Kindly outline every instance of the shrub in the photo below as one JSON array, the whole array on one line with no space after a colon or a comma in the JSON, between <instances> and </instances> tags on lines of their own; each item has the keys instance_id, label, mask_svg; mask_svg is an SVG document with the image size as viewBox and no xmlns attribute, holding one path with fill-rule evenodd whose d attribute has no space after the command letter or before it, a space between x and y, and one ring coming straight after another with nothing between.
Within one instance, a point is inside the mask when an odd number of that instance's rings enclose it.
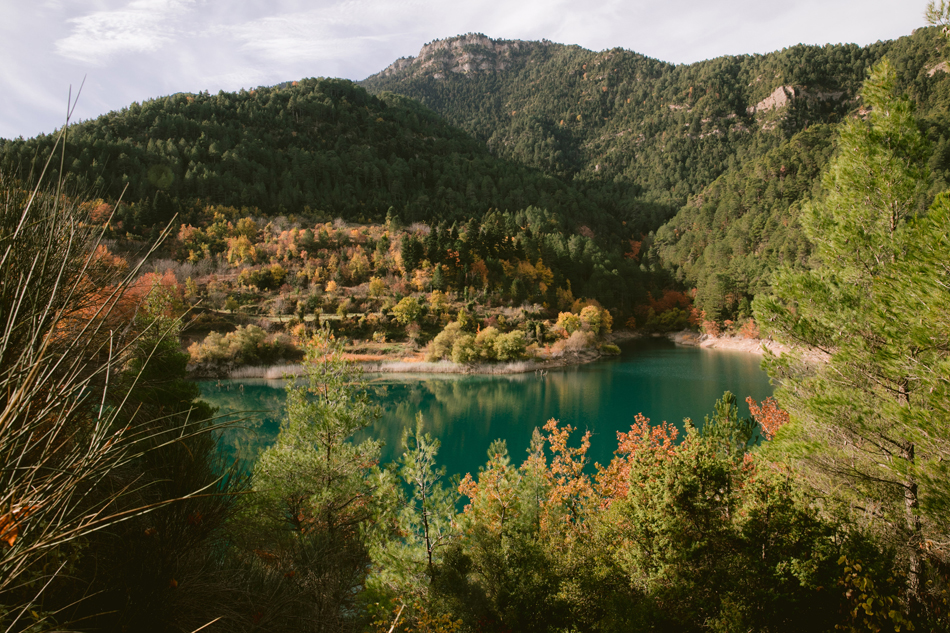
<instances>
[{"instance_id":1,"label":"shrub","mask_svg":"<svg viewBox=\"0 0 950 633\"><path fill-rule=\"evenodd\" d=\"M526 341L524 333L518 329L511 332L498 336L494 342L495 354L498 361L506 361L519 360L525 357Z\"/></svg>"},{"instance_id":2,"label":"shrub","mask_svg":"<svg viewBox=\"0 0 950 633\"><path fill-rule=\"evenodd\" d=\"M556 326L562 328L569 336L581 329L582 324L581 319L578 315L570 312L561 312L558 316Z\"/></svg>"},{"instance_id":3,"label":"shrub","mask_svg":"<svg viewBox=\"0 0 950 633\"><path fill-rule=\"evenodd\" d=\"M489 361L496 360L497 354L495 346L500 334L498 330L494 327L486 327L479 332L475 338L475 345L478 350L479 356Z\"/></svg>"},{"instance_id":4,"label":"shrub","mask_svg":"<svg viewBox=\"0 0 950 633\"><path fill-rule=\"evenodd\" d=\"M470 334L462 334L455 340L452 350L452 361L458 364L464 364L474 362L478 357L478 351L475 344L475 337Z\"/></svg>"},{"instance_id":5,"label":"shrub","mask_svg":"<svg viewBox=\"0 0 950 633\"><path fill-rule=\"evenodd\" d=\"M415 322L421 314L422 308L417 299L413 297L405 297L392 308L393 315L399 323L405 326Z\"/></svg>"},{"instance_id":6,"label":"shrub","mask_svg":"<svg viewBox=\"0 0 950 633\"><path fill-rule=\"evenodd\" d=\"M191 362L195 364L220 365L227 364L237 365L262 364L271 362L294 355L296 350L286 335L268 335L260 326L252 325L240 326L234 331L223 335L215 331L210 332L201 343L193 343L188 349Z\"/></svg>"},{"instance_id":7,"label":"shrub","mask_svg":"<svg viewBox=\"0 0 950 633\"><path fill-rule=\"evenodd\" d=\"M440 290L433 290L430 294L428 298L430 311L436 315L441 315L448 307L448 302L446 294Z\"/></svg>"},{"instance_id":8,"label":"shrub","mask_svg":"<svg viewBox=\"0 0 950 633\"><path fill-rule=\"evenodd\" d=\"M287 272L280 264L274 264L258 269L246 269L241 272L239 276L238 281L242 284L255 287L261 290L276 290L282 286L287 276Z\"/></svg>"},{"instance_id":9,"label":"shrub","mask_svg":"<svg viewBox=\"0 0 950 633\"><path fill-rule=\"evenodd\" d=\"M380 297L385 293L386 287L385 282L381 278L373 276L369 281L368 294L372 297Z\"/></svg>"},{"instance_id":10,"label":"shrub","mask_svg":"<svg viewBox=\"0 0 950 633\"><path fill-rule=\"evenodd\" d=\"M595 334L599 334L602 326L602 314L603 310L595 306L591 305L583 308L579 315L582 325L586 326L589 331Z\"/></svg>"},{"instance_id":11,"label":"shrub","mask_svg":"<svg viewBox=\"0 0 950 633\"><path fill-rule=\"evenodd\" d=\"M462 333L461 326L458 322L451 322L430 342L428 348L426 356L427 361L432 362L451 357L453 352L453 347L456 341Z\"/></svg>"},{"instance_id":12,"label":"shrub","mask_svg":"<svg viewBox=\"0 0 950 633\"><path fill-rule=\"evenodd\" d=\"M552 352L556 355L562 354L566 352L578 352L589 348L593 345L595 337L589 332L581 330L576 330L569 338L558 341L552 347Z\"/></svg>"}]
</instances>

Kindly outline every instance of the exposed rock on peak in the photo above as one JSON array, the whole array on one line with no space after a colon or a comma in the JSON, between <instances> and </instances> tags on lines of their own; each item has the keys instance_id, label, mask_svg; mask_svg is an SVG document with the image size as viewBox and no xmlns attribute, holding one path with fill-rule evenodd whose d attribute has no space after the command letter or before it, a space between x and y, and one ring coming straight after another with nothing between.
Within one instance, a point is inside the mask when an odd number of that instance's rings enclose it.
<instances>
[{"instance_id":1,"label":"exposed rock on peak","mask_svg":"<svg viewBox=\"0 0 950 633\"><path fill-rule=\"evenodd\" d=\"M418 75L428 75L438 79L444 78L448 73L469 74L488 73L504 70L510 66L515 56L520 52L526 51L538 46L539 42L493 39L479 33L471 33L442 40L436 40L424 45L417 56L401 58L373 77L388 77L399 74Z\"/></svg>"}]
</instances>

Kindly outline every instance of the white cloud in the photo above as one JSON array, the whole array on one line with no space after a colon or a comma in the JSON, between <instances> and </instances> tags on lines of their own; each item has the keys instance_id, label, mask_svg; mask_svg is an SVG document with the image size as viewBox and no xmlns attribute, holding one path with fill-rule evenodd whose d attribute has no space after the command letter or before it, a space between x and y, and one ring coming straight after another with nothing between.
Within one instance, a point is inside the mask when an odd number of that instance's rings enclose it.
<instances>
[{"instance_id":1,"label":"white cloud","mask_svg":"<svg viewBox=\"0 0 950 633\"><path fill-rule=\"evenodd\" d=\"M397 58L417 54L424 42L478 31L494 38L548 40L599 50L621 47L666 61L688 63L721 55L771 51L798 43L856 42L860 44L906 35L922 24L926 0L786 0L779 4L753 0L548 0L466 0L181 0L0 0L0 57L7 62L0 70L0 137L30 136L60 126L66 90L88 74L89 79L77 112L85 118L146 99L180 91L231 90L312 76L337 76L358 80L380 71Z\"/></svg>"},{"instance_id":2,"label":"white cloud","mask_svg":"<svg viewBox=\"0 0 950 633\"><path fill-rule=\"evenodd\" d=\"M392 42L405 33L404 22L408 19L417 19L419 13L423 13L428 3L424 1L394 2L375 2L368 0L346 0L313 10L267 16L209 30L208 35L229 39L237 43L243 52L277 64L294 64L307 61L315 63L348 58L357 55L367 47Z\"/></svg>"},{"instance_id":3,"label":"white cloud","mask_svg":"<svg viewBox=\"0 0 950 633\"><path fill-rule=\"evenodd\" d=\"M153 52L176 39L182 33L175 23L181 20L194 4L194 0L134 0L120 9L99 11L67 20L73 27L70 35L56 42L55 47L58 54L69 59L94 64L101 64L121 53L144 53Z\"/></svg>"}]
</instances>

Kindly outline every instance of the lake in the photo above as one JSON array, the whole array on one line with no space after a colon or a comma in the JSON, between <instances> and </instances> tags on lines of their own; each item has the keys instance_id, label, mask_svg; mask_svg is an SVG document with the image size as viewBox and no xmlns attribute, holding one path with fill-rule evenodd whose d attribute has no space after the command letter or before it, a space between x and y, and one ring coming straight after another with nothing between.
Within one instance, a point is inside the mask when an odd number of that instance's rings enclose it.
<instances>
[{"instance_id":1,"label":"lake","mask_svg":"<svg viewBox=\"0 0 950 633\"><path fill-rule=\"evenodd\" d=\"M399 454L403 426L413 425L417 412L423 412L425 430L442 441L439 460L453 474L475 473L486 460L486 451L494 439L505 438L514 463L521 463L533 431L552 417L577 428L576 439L586 430L592 431L590 460L608 463L617 444L616 431L628 431L638 411L656 423L667 420L682 428L682 419L689 417L699 425L726 389L740 397L740 414L747 416L746 395L761 401L774 391L760 365L761 357L755 354L679 346L665 339L649 338L625 344L620 356L548 372L543 377L534 373L499 376L474 375L366 374L368 392L382 408L382 417L360 437L374 436L385 441L382 460L389 461ZM204 399L226 413L250 410L241 426L222 433L222 449L232 457L251 460L277 436L284 398L284 381L235 380L199 382Z\"/></svg>"}]
</instances>

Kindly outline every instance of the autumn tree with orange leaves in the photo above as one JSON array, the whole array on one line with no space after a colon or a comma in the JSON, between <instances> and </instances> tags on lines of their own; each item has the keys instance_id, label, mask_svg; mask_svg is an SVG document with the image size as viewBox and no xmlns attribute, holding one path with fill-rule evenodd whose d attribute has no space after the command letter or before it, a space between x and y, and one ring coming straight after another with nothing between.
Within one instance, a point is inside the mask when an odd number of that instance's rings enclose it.
<instances>
[{"instance_id":1,"label":"autumn tree with orange leaves","mask_svg":"<svg viewBox=\"0 0 950 633\"><path fill-rule=\"evenodd\" d=\"M628 432L617 433L618 447L610 464L590 466L587 456L591 434L572 439L573 427L552 420L536 433L527 457L520 466L513 465L503 442L493 443L485 468L463 479L459 490L470 500L458 520L463 532L447 555L432 600L447 612L489 630L543 631L573 627L579 630L700 630L711 625L725 630L818 631L832 629L844 600L842 594L826 589L837 582L840 544L832 541L832 525L821 520L796 491L791 473L757 457L755 424L739 415L736 396L727 393L699 428L685 420L685 437L670 423L655 424L639 414Z\"/></svg>"}]
</instances>

